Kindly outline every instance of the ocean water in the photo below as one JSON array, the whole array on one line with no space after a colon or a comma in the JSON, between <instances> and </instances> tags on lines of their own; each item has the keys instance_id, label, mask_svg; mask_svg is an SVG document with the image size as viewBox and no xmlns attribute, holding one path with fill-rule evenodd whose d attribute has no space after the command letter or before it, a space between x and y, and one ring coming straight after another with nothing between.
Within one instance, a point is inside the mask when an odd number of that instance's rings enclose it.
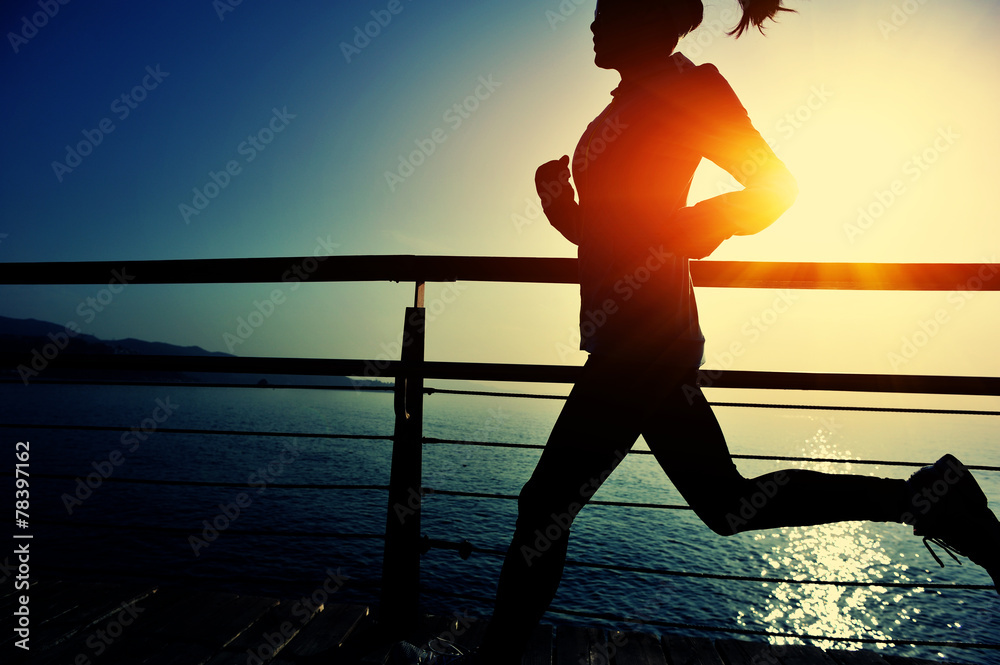
<instances>
[{"instance_id":1,"label":"ocean water","mask_svg":"<svg viewBox=\"0 0 1000 665\"><path fill-rule=\"evenodd\" d=\"M287 597L310 594L333 571L350 580L336 595L344 601L377 602L382 540L365 537L333 538L321 534L381 534L387 515L385 491L281 488L281 484L388 484L390 441L188 434L1 428L6 446L30 440L32 571L44 577L177 583ZM1000 596L989 590L865 587L705 579L616 571L570 565L552 608L605 613L630 619L879 640L1000 642ZM690 511L589 505L576 520L568 554L574 561L760 577L930 584L989 584L989 576L969 562L939 567L904 525L851 522L813 527L778 529L723 538L712 533ZM0 423L244 430L391 436L392 396L386 393L314 390L37 386L0 385ZM883 413L726 407L715 409L734 453L865 459L932 461L948 450L967 463L1000 466L995 416ZM425 437L543 444L562 404L555 400L433 394L425 400ZM424 446L424 487L515 495L532 470L539 450L430 444ZM514 526L516 502L430 494L424 498L422 532L432 538L470 542L481 548L505 550ZM454 593L492 597L500 557L478 553L463 561L455 551L433 549L422 558L425 611L488 613L490 605L447 596ZM640 441L594 499L665 504L685 503ZM985 664L1000 662L997 650L868 644L868 649L891 648L893 654ZM738 460L745 476L787 466L905 478L913 468L851 464L800 464ZM117 482L124 477L252 484L252 488L156 485ZM980 484L1000 506L1000 473L979 472ZM601 623L553 611L547 621ZM299 532L298 537L261 535L271 531ZM639 622L630 629L662 630ZM89 474L92 488L80 486Z\"/></svg>"}]
</instances>

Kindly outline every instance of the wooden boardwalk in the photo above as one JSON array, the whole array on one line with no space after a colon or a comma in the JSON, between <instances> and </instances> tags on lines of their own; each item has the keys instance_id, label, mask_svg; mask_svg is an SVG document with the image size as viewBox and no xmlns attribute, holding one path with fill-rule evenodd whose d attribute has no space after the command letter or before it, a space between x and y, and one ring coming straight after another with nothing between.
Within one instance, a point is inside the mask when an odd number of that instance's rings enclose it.
<instances>
[{"instance_id":1,"label":"wooden boardwalk","mask_svg":"<svg viewBox=\"0 0 1000 665\"><path fill-rule=\"evenodd\" d=\"M9 592L0 599L0 609L6 618L2 638L4 654L14 653L16 661L42 665L287 665L368 665L380 663L391 646L379 637L369 607L358 605L315 606L311 603L197 590L63 582L33 584L30 591L30 654L15 647L16 596ZM564 626L541 625L533 636L532 648L522 663L533 665L918 665L931 663L868 651L827 651L805 646L777 646L741 640L698 638ZM439 635L467 646L476 644L482 632L483 622L456 615L450 618L426 617L409 638L418 643Z\"/></svg>"}]
</instances>

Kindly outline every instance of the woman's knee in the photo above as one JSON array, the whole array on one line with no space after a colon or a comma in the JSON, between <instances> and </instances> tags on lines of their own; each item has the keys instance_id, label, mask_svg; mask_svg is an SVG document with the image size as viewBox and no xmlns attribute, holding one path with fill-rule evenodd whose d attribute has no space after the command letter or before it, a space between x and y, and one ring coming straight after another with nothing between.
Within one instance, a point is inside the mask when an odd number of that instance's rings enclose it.
<instances>
[{"instance_id":1,"label":"woman's knee","mask_svg":"<svg viewBox=\"0 0 1000 665\"><path fill-rule=\"evenodd\" d=\"M699 490L683 493L694 513L715 533L724 536L732 536L745 530L751 516L746 514L746 498L749 481L741 477L728 479L725 483L709 483L702 485Z\"/></svg>"},{"instance_id":2,"label":"woman's knee","mask_svg":"<svg viewBox=\"0 0 1000 665\"><path fill-rule=\"evenodd\" d=\"M716 534L722 536L732 536L741 532L740 525L741 521L737 515L730 511L725 511L721 509L711 510L712 511L700 510L695 510L698 517Z\"/></svg>"},{"instance_id":3,"label":"woman's knee","mask_svg":"<svg viewBox=\"0 0 1000 665\"><path fill-rule=\"evenodd\" d=\"M555 540L567 534L576 517L584 505L582 501L566 500L560 492L553 492L551 488L537 488L530 482L524 486L518 498L518 526L530 532L538 531L550 540Z\"/></svg>"}]
</instances>

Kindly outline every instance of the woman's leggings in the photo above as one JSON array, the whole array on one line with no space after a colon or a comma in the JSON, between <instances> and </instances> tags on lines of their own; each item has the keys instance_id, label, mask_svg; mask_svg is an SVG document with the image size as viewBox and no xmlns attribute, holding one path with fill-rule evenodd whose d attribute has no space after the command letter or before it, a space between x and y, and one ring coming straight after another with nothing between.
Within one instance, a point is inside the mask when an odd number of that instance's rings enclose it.
<instances>
[{"instance_id":1,"label":"woman's leggings","mask_svg":"<svg viewBox=\"0 0 1000 665\"><path fill-rule=\"evenodd\" d=\"M696 382L697 370L632 365L592 355L564 405L534 472L519 494L519 509L515 532L501 571L494 613L479 651L487 662L516 662L556 592L563 572L570 525L576 515L642 435L659 464L697 515L717 534L728 535L750 530L854 520L901 521L907 498L905 481L866 476L830 474L798 469L771 472L751 479L744 478L733 463L722 430ZM549 545L544 552L535 547L541 536Z\"/></svg>"}]
</instances>

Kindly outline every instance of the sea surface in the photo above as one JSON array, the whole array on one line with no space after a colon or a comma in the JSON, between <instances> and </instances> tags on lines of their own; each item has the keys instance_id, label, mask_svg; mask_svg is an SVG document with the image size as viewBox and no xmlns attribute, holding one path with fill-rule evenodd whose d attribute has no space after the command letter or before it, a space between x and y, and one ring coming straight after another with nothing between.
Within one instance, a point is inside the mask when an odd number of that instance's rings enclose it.
<instances>
[{"instance_id":1,"label":"sea surface","mask_svg":"<svg viewBox=\"0 0 1000 665\"><path fill-rule=\"evenodd\" d=\"M187 584L290 598L312 594L329 576L348 581L330 601L377 602L382 549L386 512L385 490L289 488L280 485L388 485L393 415L391 393L254 388L126 387L5 384L0 387L0 423L35 423L51 429L0 428L6 449L30 440L32 572L42 577ZM547 621L658 631L669 630L644 621L669 622L674 632L719 637L680 624L876 640L865 649L891 649L892 654L975 663L1000 663L1000 651L903 645L908 641L1000 643L1000 596L989 590L824 585L667 576L569 565ZM688 510L589 505L574 524L569 554L571 561L789 580L809 579L912 584L990 584L987 574L967 561L961 567L943 553L942 569L904 525L853 522L748 533L726 538L715 535ZM715 409L734 453L930 462L949 450L968 464L1000 466L997 416L862 412L721 406ZM562 401L433 393L425 401L424 432L426 437L543 445ZM532 470L540 450L425 443L422 485L429 488L515 495ZM423 501L422 532L431 538L505 551L514 525L516 501L429 494ZM465 561L453 550L433 549L422 558L423 601L426 612L488 614L490 604L452 596L492 597L501 557L477 552ZM684 503L641 440L594 499L672 505ZM744 476L788 466L906 478L913 467L737 460ZM375 436L371 439L170 433L162 428ZM247 484L251 487L139 484L122 478ZM982 486L1000 506L1000 473L976 472ZM626 617L634 623L581 618L558 610L584 611ZM136 427L136 432L58 429L58 425Z\"/></svg>"}]
</instances>

